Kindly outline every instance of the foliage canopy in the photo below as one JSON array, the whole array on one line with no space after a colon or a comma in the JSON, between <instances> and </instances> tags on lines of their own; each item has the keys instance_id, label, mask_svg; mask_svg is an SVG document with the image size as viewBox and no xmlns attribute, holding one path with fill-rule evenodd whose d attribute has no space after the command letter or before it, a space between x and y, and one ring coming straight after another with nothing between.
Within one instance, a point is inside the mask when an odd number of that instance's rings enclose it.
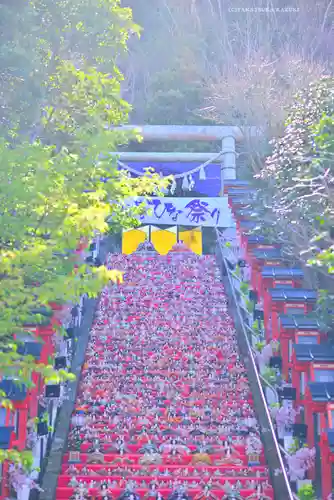
<instances>
[{"instance_id":1,"label":"foliage canopy","mask_svg":"<svg viewBox=\"0 0 334 500\"><path fill-rule=\"evenodd\" d=\"M121 275L102 266L94 267L77 261L75 251L80 241L90 241L98 230L102 234L109 229L107 221L111 216L113 228L135 224L134 215L142 209L128 209L123 205L126 197L160 193L160 187L167 187L159 175L149 172L141 179L130 178L127 173L118 171L116 163L110 156L110 152L117 151L120 144L125 144L130 137L115 131L113 127L127 122L130 106L121 97L122 75L117 66L119 55L125 50L129 37L140 30L132 21L131 9L121 8L119 0L33 0L17 6L8 2L0 5L0 68L3 85L1 94L0 185L0 342L0 376L8 376L30 388L34 371L51 381L67 380L71 376L64 371L54 372L52 365L36 364L32 357L18 354L18 346L23 335L35 338L28 325L41 322L44 316L35 312L53 302L76 303L81 295L96 296L107 281L119 279ZM7 406L8 402L1 393L2 405Z\"/></svg>"},{"instance_id":2,"label":"foliage canopy","mask_svg":"<svg viewBox=\"0 0 334 500\"><path fill-rule=\"evenodd\" d=\"M334 251L334 204L333 192L334 184L333 155L334 151L334 78L325 77L312 83L297 94L294 102L290 109L283 135L279 138L272 141L272 153L268 158L260 173L256 176L260 193L257 205L266 229L267 235L275 238L279 237L292 257L300 260L315 270L319 278L319 284L313 280L312 284L320 289L319 311L326 323L332 324L333 299ZM263 234L263 228L258 228Z\"/></svg>"}]
</instances>

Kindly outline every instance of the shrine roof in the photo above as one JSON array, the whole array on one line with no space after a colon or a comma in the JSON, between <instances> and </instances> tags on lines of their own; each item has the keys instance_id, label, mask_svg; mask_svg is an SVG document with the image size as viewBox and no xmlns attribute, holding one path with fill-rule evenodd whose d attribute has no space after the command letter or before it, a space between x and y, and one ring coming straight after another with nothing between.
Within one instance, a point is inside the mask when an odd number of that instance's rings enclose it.
<instances>
[{"instance_id":1,"label":"shrine roof","mask_svg":"<svg viewBox=\"0 0 334 500\"><path fill-rule=\"evenodd\" d=\"M31 318L25 322L25 326L33 326L40 325L44 326L48 325L53 314L53 312L51 308L42 307L37 309L37 308L31 310ZM40 317L36 317L36 321L33 316L38 316Z\"/></svg>"},{"instance_id":2,"label":"shrine roof","mask_svg":"<svg viewBox=\"0 0 334 500\"><path fill-rule=\"evenodd\" d=\"M246 237L249 244L256 244L271 245L275 243L269 241L265 236L259 235L250 235ZM244 209L239 209L242 210ZM236 211L237 213L237 210Z\"/></svg>"},{"instance_id":3,"label":"shrine roof","mask_svg":"<svg viewBox=\"0 0 334 500\"><path fill-rule=\"evenodd\" d=\"M30 355L38 359L40 358L41 353L43 345L41 342L27 341L26 342L19 344L17 349L17 353L23 355Z\"/></svg>"},{"instance_id":4,"label":"shrine roof","mask_svg":"<svg viewBox=\"0 0 334 500\"><path fill-rule=\"evenodd\" d=\"M291 302L295 301L298 302L302 301L309 302L315 302L317 298L317 294L315 290L311 289L295 288L270 288L268 291L273 301L287 301Z\"/></svg>"},{"instance_id":5,"label":"shrine roof","mask_svg":"<svg viewBox=\"0 0 334 500\"><path fill-rule=\"evenodd\" d=\"M257 215L254 210L255 209L249 208L240 208L235 210L235 214L241 216L253 217L253 216Z\"/></svg>"},{"instance_id":6,"label":"shrine roof","mask_svg":"<svg viewBox=\"0 0 334 500\"><path fill-rule=\"evenodd\" d=\"M264 266L261 273L262 277L266 278L269 277L278 278L282 278L286 277L289 278L294 277L303 278L304 274L302 269L298 268L287 268L275 266Z\"/></svg>"},{"instance_id":7,"label":"shrine roof","mask_svg":"<svg viewBox=\"0 0 334 500\"><path fill-rule=\"evenodd\" d=\"M279 248L270 248L266 249L253 249L252 251L252 255L256 258L261 260L272 259L283 259L281 251Z\"/></svg>"},{"instance_id":8,"label":"shrine roof","mask_svg":"<svg viewBox=\"0 0 334 500\"><path fill-rule=\"evenodd\" d=\"M23 401L26 397L27 393L27 389L25 385L23 384L16 383L13 379L5 379L1 381L0 382L0 391L4 392L7 398L13 401Z\"/></svg>"},{"instance_id":9,"label":"shrine roof","mask_svg":"<svg viewBox=\"0 0 334 500\"><path fill-rule=\"evenodd\" d=\"M232 187L230 188L237 187L246 187L246 189L249 185L249 183L250 182L241 180L233 179L227 179L225 180L224 181L224 187Z\"/></svg>"},{"instance_id":10,"label":"shrine roof","mask_svg":"<svg viewBox=\"0 0 334 500\"><path fill-rule=\"evenodd\" d=\"M47 317L51 317L53 314L53 312L51 308L43 307L39 308L33 308L31 311L32 314L37 315L41 315Z\"/></svg>"},{"instance_id":11,"label":"shrine roof","mask_svg":"<svg viewBox=\"0 0 334 500\"><path fill-rule=\"evenodd\" d=\"M322 343L320 344L294 344L293 347L295 351L296 357L298 361L312 361L316 362L321 361L334 361L334 350L333 346L327 343Z\"/></svg>"},{"instance_id":12,"label":"shrine roof","mask_svg":"<svg viewBox=\"0 0 334 500\"><path fill-rule=\"evenodd\" d=\"M245 193L244 191L240 190L233 192L233 195L229 195L229 197L233 203L234 204L239 204L237 203L243 204L247 204L249 205L253 203L254 201L254 195L252 195L249 193Z\"/></svg>"},{"instance_id":13,"label":"shrine roof","mask_svg":"<svg viewBox=\"0 0 334 500\"><path fill-rule=\"evenodd\" d=\"M230 188L232 189L228 189L228 196L230 197L234 197L234 196L238 197L241 195L249 195L253 196L256 194L257 190L253 189L236 189Z\"/></svg>"},{"instance_id":14,"label":"shrine roof","mask_svg":"<svg viewBox=\"0 0 334 500\"><path fill-rule=\"evenodd\" d=\"M312 398L313 401L322 402L327 402L334 401L334 382L310 382L309 381L308 386L310 390Z\"/></svg>"},{"instance_id":15,"label":"shrine roof","mask_svg":"<svg viewBox=\"0 0 334 500\"><path fill-rule=\"evenodd\" d=\"M282 327L286 329L315 330L320 328L320 324L318 319L314 316L305 314L306 315L300 314L291 315L287 314L280 314L279 317Z\"/></svg>"},{"instance_id":16,"label":"shrine roof","mask_svg":"<svg viewBox=\"0 0 334 500\"><path fill-rule=\"evenodd\" d=\"M240 224L240 228L246 229L250 229L254 228L257 224L257 222L252 220L242 220L238 223Z\"/></svg>"}]
</instances>

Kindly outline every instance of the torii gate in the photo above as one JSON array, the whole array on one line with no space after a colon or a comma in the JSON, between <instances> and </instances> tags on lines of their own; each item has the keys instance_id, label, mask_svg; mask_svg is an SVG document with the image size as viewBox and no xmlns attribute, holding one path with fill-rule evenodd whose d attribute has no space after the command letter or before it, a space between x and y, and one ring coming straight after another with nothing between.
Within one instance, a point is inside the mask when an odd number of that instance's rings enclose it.
<instances>
[{"instance_id":1,"label":"torii gate","mask_svg":"<svg viewBox=\"0 0 334 500\"><path fill-rule=\"evenodd\" d=\"M114 129L122 132L135 130L141 135L144 141L174 141L178 142L189 141L198 141L203 142L214 141L221 142L221 150L219 154L215 153L197 153L165 152L154 153L142 152L126 152L114 153L122 162L131 161L173 162L188 162L221 163L221 185L223 186L224 179L236 179L236 142L243 142L243 135L241 131L238 127L230 126L191 126L157 125L127 125L129 126L116 127Z\"/></svg>"}]
</instances>

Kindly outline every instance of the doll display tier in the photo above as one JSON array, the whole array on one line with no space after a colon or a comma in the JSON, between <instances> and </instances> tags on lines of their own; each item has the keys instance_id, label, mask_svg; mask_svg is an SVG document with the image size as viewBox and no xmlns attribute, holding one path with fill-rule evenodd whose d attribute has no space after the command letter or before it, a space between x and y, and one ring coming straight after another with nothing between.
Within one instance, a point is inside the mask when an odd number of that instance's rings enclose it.
<instances>
[{"instance_id":1,"label":"doll display tier","mask_svg":"<svg viewBox=\"0 0 334 500\"><path fill-rule=\"evenodd\" d=\"M227 301L214 259L210 256L197 256L178 247L167 256L146 256L151 247L130 256L108 255L107 267L124 271L124 283L111 284L102 291L90 337L82 372L68 440L68 449L64 456L56 494L57 500L112 499L139 500L149 498L161 500L218 500L239 499L270 500L274 498L245 369L239 355L235 330L227 309Z\"/></svg>"}]
</instances>

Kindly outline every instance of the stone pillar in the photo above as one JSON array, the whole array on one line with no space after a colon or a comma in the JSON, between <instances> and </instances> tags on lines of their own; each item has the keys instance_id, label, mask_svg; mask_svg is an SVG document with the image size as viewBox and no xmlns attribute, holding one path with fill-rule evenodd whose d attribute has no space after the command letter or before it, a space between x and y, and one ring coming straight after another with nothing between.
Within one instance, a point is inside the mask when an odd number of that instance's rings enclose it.
<instances>
[{"instance_id":1,"label":"stone pillar","mask_svg":"<svg viewBox=\"0 0 334 500\"><path fill-rule=\"evenodd\" d=\"M223 161L221 171L221 196L224 189L224 179L236 179L236 159L235 142L235 138L232 136L227 136L223 138L222 143Z\"/></svg>"}]
</instances>

